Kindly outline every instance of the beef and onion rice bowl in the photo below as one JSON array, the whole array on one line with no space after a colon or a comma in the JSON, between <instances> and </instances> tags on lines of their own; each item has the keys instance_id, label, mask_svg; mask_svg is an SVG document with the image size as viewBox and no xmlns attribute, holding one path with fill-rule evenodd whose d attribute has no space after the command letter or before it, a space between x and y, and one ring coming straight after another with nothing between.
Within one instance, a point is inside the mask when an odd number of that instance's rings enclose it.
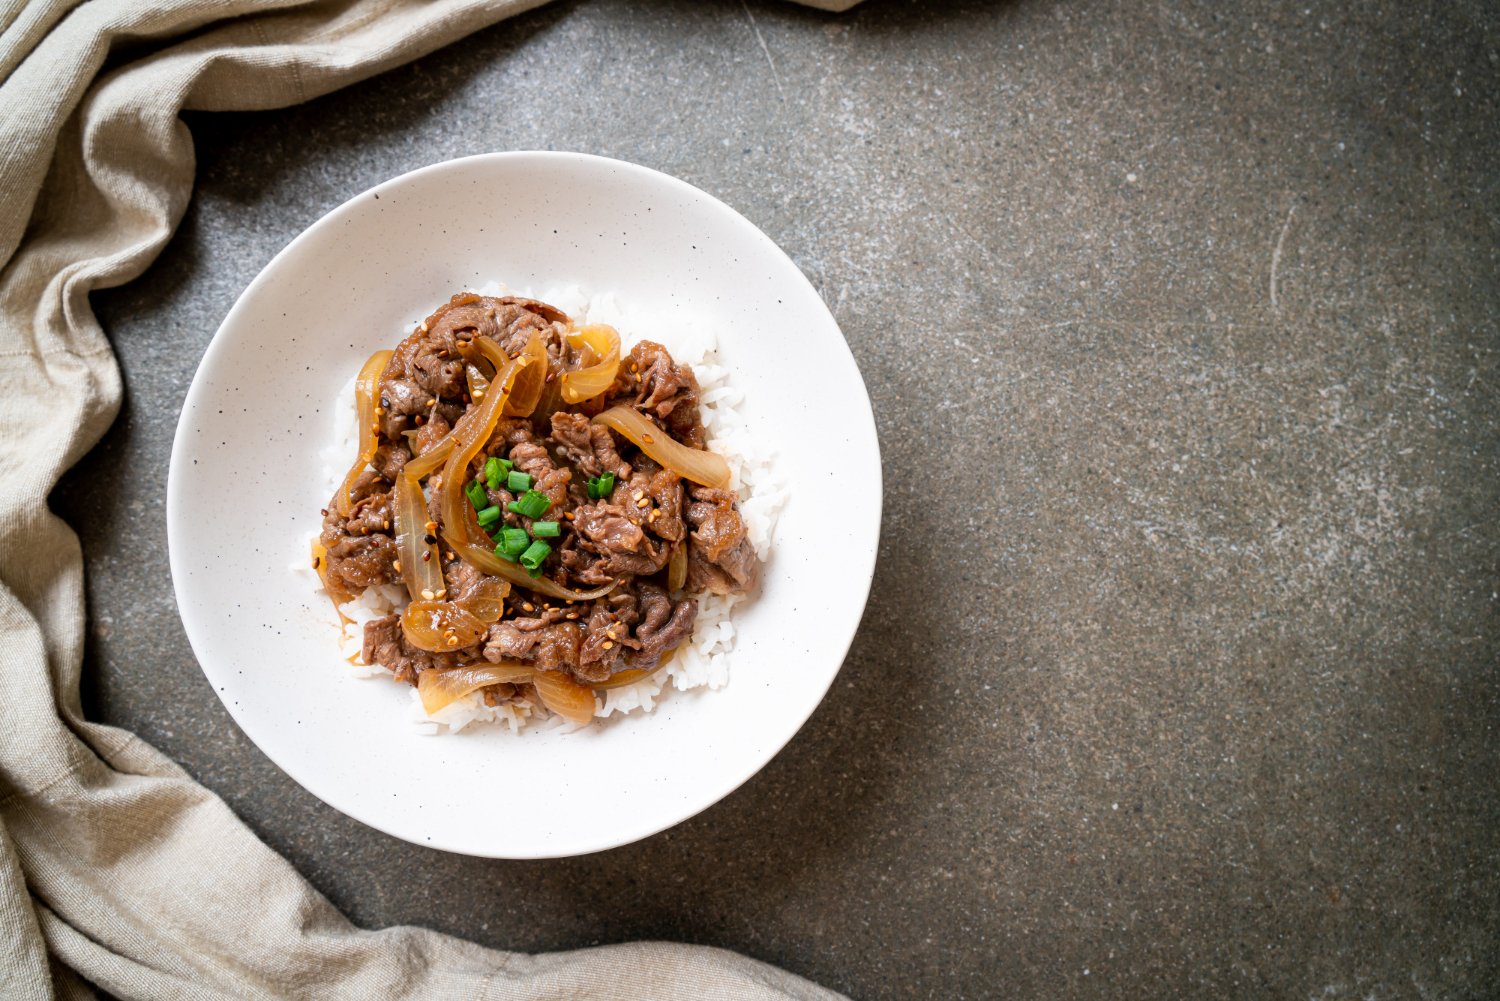
<instances>
[{"instance_id":1,"label":"beef and onion rice bowl","mask_svg":"<svg viewBox=\"0 0 1500 1001\"><path fill-rule=\"evenodd\" d=\"M535 298L464 293L453 296L393 348L374 353L355 376L353 442L312 547L312 565L338 609L350 660L411 687L425 717L455 729L475 721L504 721L513 728L547 717L577 725L610 713L650 707L670 674L678 688L724 683L723 657L734 641L730 610L757 585L777 497L765 497L747 521L744 495L764 469L736 452L735 397L723 370L702 353L689 364L652 339L626 346L615 326L586 322Z\"/></svg>"}]
</instances>

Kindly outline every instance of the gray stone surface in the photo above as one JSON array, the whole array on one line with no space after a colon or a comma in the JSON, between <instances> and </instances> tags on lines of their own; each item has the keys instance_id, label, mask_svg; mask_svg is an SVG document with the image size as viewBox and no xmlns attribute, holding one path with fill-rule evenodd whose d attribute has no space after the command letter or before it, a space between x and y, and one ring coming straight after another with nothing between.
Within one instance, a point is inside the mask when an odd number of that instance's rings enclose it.
<instances>
[{"instance_id":1,"label":"gray stone surface","mask_svg":"<svg viewBox=\"0 0 1500 1001\"><path fill-rule=\"evenodd\" d=\"M718 944L769 960L860 997L1492 997L1500 970L1500 676L1500 396L1500 194L1496 12L1486 3L904 3L875 1L841 18L767 2L550 5L378 79L282 113L190 118L200 149L199 190L178 235L145 278L94 299L124 363L129 399L120 423L59 490L57 507L82 532L91 580L87 706L171 753L364 926L418 922L501 946L541 951L646 937ZM440 158L507 148L576 148L674 172L734 205L789 251L833 307L869 384L887 467L885 536L871 603L839 682L804 731L758 778L700 817L630 848L558 862L478 862L396 842L326 808L271 765L233 725L197 669L176 618L165 558L163 491L170 438L195 363L234 298L277 250L326 210L377 181Z\"/></svg>"}]
</instances>

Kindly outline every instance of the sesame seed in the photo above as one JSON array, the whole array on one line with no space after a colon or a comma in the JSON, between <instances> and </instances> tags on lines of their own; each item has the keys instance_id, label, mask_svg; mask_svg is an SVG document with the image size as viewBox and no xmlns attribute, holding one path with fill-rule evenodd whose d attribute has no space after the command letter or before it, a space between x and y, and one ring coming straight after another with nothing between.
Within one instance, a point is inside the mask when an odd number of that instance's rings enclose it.
<instances>
[{"instance_id":1,"label":"sesame seed","mask_svg":"<svg viewBox=\"0 0 1500 1001\"><path fill-rule=\"evenodd\" d=\"M425 523L424 528L425 532L429 534L435 533L438 527L436 522L430 520Z\"/></svg>"},{"instance_id":2,"label":"sesame seed","mask_svg":"<svg viewBox=\"0 0 1500 1001\"><path fill-rule=\"evenodd\" d=\"M532 612L535 610L535 606L529 602L525 602L522 606L524 610L528 612Z\"/></svg>"},{"instance_id":3,"label":"sesame seed","mask_svg":"<svg viewBox=\"0 0 1500 1001\"><path fill-rule=\"evenodd\" d=\"M320 568L321 562L321 557L315 556L312 560L312 568L316 570Z\"/></svg>"},{"instance_id":4,"label":"sesame seed","mask_svg":"<svg viewBox=\"0 0 1500 1001\"><path fill-rule=\"evenodd\" d=\"M420 594L424 600L432 601L434 598L434 593L429 589L423 589Z\"/></svg>"},{"instance_id":5,"label":"sesame seed","mask_svg":"<svg viewBox=\"0 0 1500 1001\"><path fill-rule=\"evenodd\" d=\"M455 636L450 636L446 641L446 645L452 647L456 647L458 644L458 638Z\"/></svg>"},{"instance_id":6,"label":"sesame seed","mask_svg":"<svg viewBox=\"0 0 1500 1001\"><path fill-rule=\"evenodd\" d=\"M612 648L614 644L610 641L606 640L602 645L603 649L608 650Z\"/></svg>"},{"instance_id":7,"label":"sesame seed","mask_svg":"<svg viewBox=\"0 0 1500 1001\"><path fill-rule=\"evenodd\" d=\"M399 560L395 560L393 563L393 568L397 573L401 573L401 565Z\"/></svg>"},{"instance_id":8,"label":"sesame seed","mask_svg":"<svg viewBox=\"0 0 1500 1001\"><path fill-rule=\"evenodd\" d=\"M639 508L645 508L650 504L650 500L643 497L637 500L636 505Z\"/></svg>"},{"instance_id":9,"label":"sesame seed","mask_svg":"<svg viewBox=\"0 0 1500 1001\"><path fill-rule=\"evenodd\" d=\"M633 498L638 501L644 497L644 491L637 489L633 494Z\"/></svg>"},{"instance_id":10,"label":"sesame seed","mask_svg":"<svg viewBox=\"0 0 1500 1001\"><path fill-rule=\"evenodd\" d=\"M643 443L650 444L654 442L654 438L649 434L644 434L642 437Z\"/></svg>"},{"instance_id":11,"label":"sesame seed","mask_svg":"<svg viewBox=\"0 0 1500 1001\"><path fill-rule=\"evenodd\" d=\"M422 552L422 558L423 562L430 562L432 554L430 550Z\"/></svg>"}]
</instances>

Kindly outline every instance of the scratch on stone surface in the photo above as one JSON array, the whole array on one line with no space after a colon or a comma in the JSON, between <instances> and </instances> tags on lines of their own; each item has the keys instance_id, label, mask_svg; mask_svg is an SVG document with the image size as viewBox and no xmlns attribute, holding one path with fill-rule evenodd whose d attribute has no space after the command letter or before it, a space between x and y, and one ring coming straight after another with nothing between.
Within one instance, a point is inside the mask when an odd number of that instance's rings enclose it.
<instances>
[{"instance_id":1,"label":"scratch on stone surface","mask_svg":"<svg viewBox=\"0 0 1500 1001\"><path fill-rule=\"evenodd\" d=\"M768 46L755 20L746 0L742 0L742 6L758 42L763 51L771 70L772 76L783 101L785 100L785 93L783 85Z\"/></svg>"},{"instance_id":2,"label":"scratch on stone surface","mask_svg":"<svg viewBox=\"0 0 1500 1001\"><path fill-rule=\"evenodd\" d=\"M1271 307L1278 310L1278 273L1285 240L1292 222L1295 210L1295 201L1289 207L1286 219L1274 248L1271 260L1269 290Z\"/></svg>"}]
</instances>

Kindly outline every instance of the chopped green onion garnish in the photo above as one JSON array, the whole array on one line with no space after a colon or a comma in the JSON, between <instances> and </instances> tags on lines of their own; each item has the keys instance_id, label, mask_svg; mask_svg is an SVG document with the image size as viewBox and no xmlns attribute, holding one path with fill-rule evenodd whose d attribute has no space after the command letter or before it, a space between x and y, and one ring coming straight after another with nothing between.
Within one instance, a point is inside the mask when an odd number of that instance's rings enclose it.
<instances>
[{"instance_id":1,"label":"chopped green onion garnish","mask_svg":"<svg viewBox=\"0 0 1500 1001\"><path fill-rule=\"evenodd\" d=\"M507 508L514 513L533 519L540 517L550 506L550 499L544 494L534 490L527 490L519 499L510 503Z\"/></svg>"},{"instance_id":2,"label":"chopped green onion garnish","mask_svg":"<svg viewBox=\"0 0 1500 1001\"><path fill-rule=\"evenodd\" d=\"M506 480L514 464L509 460L492 456L486 460L483 469L483 478L490 489L498 489L506 484Z\"/></svg>"},{"instance_id":3,"label":"chopped green onion garnish","mask_svg":"<svg viewBox=\"0 0 1500 1001\"><path fill-rule=\"evenodd\" d=\"M508 473L507 484L510 491L518 493L523 492L530 489L534 480L531 475L520 471L513 470Z\"/></svg>"},{"instance_id":4,"label":"chopped green onion garnish","mask_svg":"<svg viewBox=\"0 0 1500 1001\"><path fill-rule=\"evenodd\" d=\"M472 482L465 488L465 492L472 505L477 510L488 506L488 501L483 484L477 480Z\"/></svg>"},{"instance_id":5,"label":"chopped green onion garnish","mask_svg":"<svg viewBox=\"0 0 1500 1001\"><path fill-rule=\"evenodd\" d=\"M608 472L598 477L590 478L587 483L588 496L592 499L602 499L608 497L614 489L616 478L614 473Z\"/></svg>"},{"instance_id":6,"label":"chopped green onion garnish","mask_svg":"<svg viewBox=\"0 0 1500 1001\"><path fill-rule=\"evenodd\" d=\"M504 555L513 560L526 550L531 541L525 529L515 528L505 528L500 532L497 554Z\"/></svg>"},{"instance_id":7,"label":"chopped green onion garnish","mask_svg":"<svg viewBox=\"0 0 1500 1001\"><path fill-rule=\"evenodd\" d=\"M504 550L503 546L497 546L495 550L495 555L500 558L513 563L517 562L518 556Z\"/></svg>"},{"instance_id":8,"label":"chopped green onion garnish","mask_svg":"<svg viewBox=\"0 0 1500 1001\"><path fill-rule=\"evenodd\" d=\"M486 530L500 520L501 516L501 511L498 506L492 505L479 511L477 517L479 525Z\"/></svg>"},{"instance_id":9,"label":"chopped green onion garnish","mask_svg":"<svg viewBox=\"0 0 1500 1001\"><path fill-rule=\"evenodd\" d=\"M529 570L538 570L551 551L551 546L541 540L537 540L532 542L520 556L519 561L521 565Z\"/></svg>"},{"instance_id":10,"label":"chopped green onion garnish","mask_svg":"<svg viewBox=\"0 0 1500 1001\"><path fill-rule=\"evenodd\" d=\"M546 537L556 537L560 535L560 527L558 521L534 521L531 527L532 536L539 538Z\"/></svg>"}]
</instances>

